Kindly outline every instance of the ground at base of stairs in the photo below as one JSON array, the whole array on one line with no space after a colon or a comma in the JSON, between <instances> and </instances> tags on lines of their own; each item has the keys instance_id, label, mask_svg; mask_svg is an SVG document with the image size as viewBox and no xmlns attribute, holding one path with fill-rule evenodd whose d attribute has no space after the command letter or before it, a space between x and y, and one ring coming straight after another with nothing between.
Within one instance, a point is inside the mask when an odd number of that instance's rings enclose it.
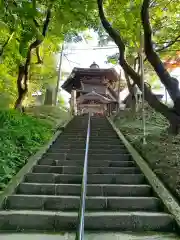
<instances>
[{"instance_id":1,"label":"ground at base of stairs","mask_svg":"<svg viewBox=\"0 0 180 240\"><path fill-rule=\"evenodd\" d=\"M113 240L141 240L176 240L180 239L180 237L177 236L173 234L163 233L154 233L150 232L148 233L99 233L85 233L85 240ZM75 238L75 234L69 233L58 233L56 234L0 234L0 239L3 240L25 240L23 239L30 240L74 240Z\"/></svg>"}]
</instances>

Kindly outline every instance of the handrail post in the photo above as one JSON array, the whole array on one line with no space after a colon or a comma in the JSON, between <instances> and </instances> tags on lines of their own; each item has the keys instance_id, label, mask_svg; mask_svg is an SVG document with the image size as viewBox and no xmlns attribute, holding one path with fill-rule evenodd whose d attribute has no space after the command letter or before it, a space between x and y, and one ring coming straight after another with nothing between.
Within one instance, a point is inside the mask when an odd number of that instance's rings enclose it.
<instances>
[{"instance_id":1,"label":"handrail post","mask_svg":"<svg viewBox=\"0 0 180 240\"><path fill-rule=\"evenodd\" d=\"M88 161L88 153L89 149L90 131L90 123L91 117L90 119L90 114L89 112L88 121L87 134L86 141L86 145L85 154L84 163L83 174L81 187L81 191L80 204L78 218L78 225L77 229L76 236L75 240L84 240L84 222L85 204L86 199L87 185L87 179Z\"/></svg>"}]
</instances>

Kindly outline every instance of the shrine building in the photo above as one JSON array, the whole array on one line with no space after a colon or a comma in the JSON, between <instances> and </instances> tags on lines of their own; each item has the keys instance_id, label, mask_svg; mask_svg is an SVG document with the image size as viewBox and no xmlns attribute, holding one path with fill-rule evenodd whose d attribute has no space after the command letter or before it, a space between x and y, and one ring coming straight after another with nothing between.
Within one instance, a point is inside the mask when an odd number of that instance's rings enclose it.
<instances>
[{"instance_id":1,"label":"shrine building","mask_svg":"<svg viewBox=\"0 0 180 240\"><path fill-rule=\"evenodd\" d=\"M87 113L91 113L92 115L97 114L106 115L110 116L113 112L118 110L119 106L118 98L118 94L116 90L117 83L119 80L119 76L114 68L106 69L101 69L95 62L88 68L74 68L72 72L68 78L61 87L71 94L70 105L72 111L74 115L79 115Z\"/></svg>"}]
</instances>

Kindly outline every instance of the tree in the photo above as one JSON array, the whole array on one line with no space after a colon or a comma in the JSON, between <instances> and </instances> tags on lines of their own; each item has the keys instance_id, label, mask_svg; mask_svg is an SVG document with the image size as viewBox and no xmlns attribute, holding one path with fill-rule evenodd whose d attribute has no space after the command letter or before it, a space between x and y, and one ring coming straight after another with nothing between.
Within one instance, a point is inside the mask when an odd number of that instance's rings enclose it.
<instances>
[{"instance_id":1,"label":"tree","mask_svg":"<svg viewBox=\"0 0 180 240\"><path fill-rule=\"evenodd\" d=\"M161 0L157 0L152 3L150 7L151 15L151 21L153 33L153 46L157 52L160 52L160 56L173 55L174 49L178 49L180 45L179 26L179 22L176 14L178 14L180 7L177 1L166 0L162 1ZM112 0L105 2L104 6L108 20L116 30L121 32L122 38L126 46L126 58L128 59L129 55L136 57L137 55L140 44L141 17L140 12L142 1L137 0L133 0L121 1Z\"/></svg>"},{"instance_id":2,"label":"tree","mask_svg":"<svg viewBox=\"0 0 180 240\"><path fill-rule=\"evenodd\" d=\"M124 70L133 80L141 90L141 80L140 75L136 72L134 70L128 63L126 60L125 55L125 43L122 37L122 35L121 30L119 34L115 29L114 29L105 16L103 8L103 0L97 0L99 12L99 15L103 26L107 32L115 42L119 49L119 59L118 59L120 64ZM174 133L176 132L180 122L180 119L178 113L173 110L175 109L171 109L167 106L158 100L156 96L150 91L152 90L145 85L144 86L145 94L145 98L150 105L151 106L157 111L164 115L169 121L171 125L172 129Z\"/></svg>"},{"instance_id":3,"label":"tree","mask_svg":"<svg viewBox=\"0 0 180 240\"><path fill-rule=\"evenodd\" d=\"M180 94L179 83L177 79L172 77L166 69L163 63L153 47L152 36L152 28L151 30L149 11L150 0L144 0L143 3L141 12L141 16L144 32L144 48L146 56L148 60L153 67L159 78L167 90L170 96L174 103L174 111L178 114L176 115L180 115ZM180 37L179 35L178 38Z\"/></svg>"},{"instance_id":4,"label":"tree","mask_svg":"<svg viewBox=\"0 0 180 240\"><path fill-rule=\"evenodd\" d=\"M37 62L42 65L41 57L39 53L39 48L45 38L52 38L52 40L56 39L60 44L67 32L74 32L74 30L81 30L96 25L96 20L95 1L72 1L68 0L63 2L59 0L57 1L52 0L48 1L34 0L30 1L16 0L11 1L1 1L0 12L0 19L7 29L7 36L3 40L1 51L3 55L3 61L7 56L5 51L10 45L8 44L12 41L17 45L16 49L11 49L15 55L13 59L18 70L17 86L18 88L18 97L15 104L15 108L21 108L22 103L28 91L29 69L30 66L32 53L35 52L37 56ZM79 23L81 20L81 26Z\"/></svg>"}]
</instances>

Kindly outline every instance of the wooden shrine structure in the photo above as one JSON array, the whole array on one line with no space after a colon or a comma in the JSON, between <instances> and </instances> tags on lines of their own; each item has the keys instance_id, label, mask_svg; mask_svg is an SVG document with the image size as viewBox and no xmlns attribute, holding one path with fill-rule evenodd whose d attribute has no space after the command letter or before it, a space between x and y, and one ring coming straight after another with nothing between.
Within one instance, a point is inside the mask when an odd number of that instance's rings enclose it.
<instances>
[{"instance_id":1,"label":"wooden shrine structure","mask_svg":"<svg viewBox=\"0 0 180 240\"><path fill-rule=\"evenodd\" d=\"M68 78L61 87L71 94L70 105L73 113L79 115L91 112L92 115L96 114L107 115L111 115L113 111L117 111L119 107L118 94L115 89L117 81L119 81L119 76L116 71L112 68L108 69L100 69L98 65L94 62L89 68L74 68L72 72Z\"/></svg>"}]
</instances>

